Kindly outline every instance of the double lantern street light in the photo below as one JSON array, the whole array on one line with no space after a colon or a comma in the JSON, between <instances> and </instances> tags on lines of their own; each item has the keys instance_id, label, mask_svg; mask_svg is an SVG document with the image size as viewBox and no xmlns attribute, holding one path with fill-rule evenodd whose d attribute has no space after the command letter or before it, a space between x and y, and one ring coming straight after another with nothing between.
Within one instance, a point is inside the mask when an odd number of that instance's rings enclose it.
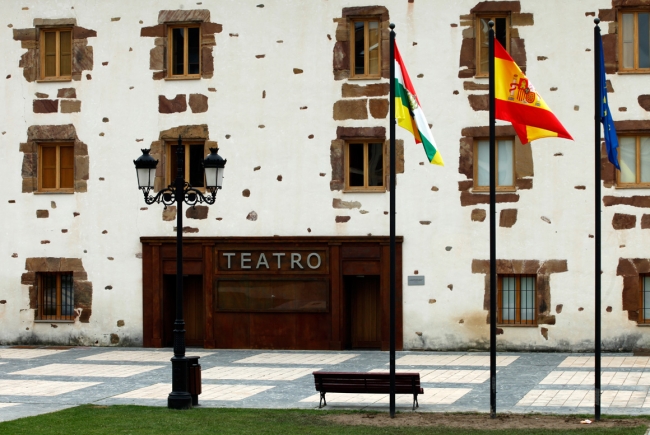
<instances>
[{"instance_id":1,"label":"double lantern street light","mask_svg":"<svg viewBox=\"0 0 650 435\"><path fill-rule=\"evenodd\" d=\"M185 355L185 325L183 317L183 264L182 241L183 237L182 216L182 206L183 202L193 207L201 203L211 205L215 203L217 193L222 187L223 176L226 160L217 154L219 148L210 148L210 153L202 163L205 174L205 185L208 195L204 194L184 180L184 165L185 152L180 135L176 152L177 172L175 182L154 195L149 195L153 188L158 161L149 154L150 149L142 149L142 154L134 163L136 167L139 189L143 191L145 202L149 205L156 203L163 203L165 207L175 204L177 208L177 262L176 285L176 317L173 334L174 338L172 364L172 391L168 397L168 408L177 409L188 409L194 404L190 391L189 360Z\"/></svg>"}]
</instances>

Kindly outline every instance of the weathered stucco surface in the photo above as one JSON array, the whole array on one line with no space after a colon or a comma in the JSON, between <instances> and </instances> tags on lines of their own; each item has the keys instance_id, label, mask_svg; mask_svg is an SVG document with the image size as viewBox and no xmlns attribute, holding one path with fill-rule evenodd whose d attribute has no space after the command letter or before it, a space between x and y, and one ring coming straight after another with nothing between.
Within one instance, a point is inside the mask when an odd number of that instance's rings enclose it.
<instances>
[{"instance_id":1,"label":"weathered stucco surface","mask_svg":"<svg viewBox=\"0 0 650 435\"><path fill-rule=\"evenodd\" d=\"M481 136L489 118L484 108L487 78L459 77L459 56L474 39L470 32L472 8L492 2L461 0L452 2L385 0L378 8L343 0L301 2L301 7L286 7L287 2L269 2L262 8L245 1L190 2L166 0L92 2L37 0L2 4L0 50L3 55L0 95L0 145L3 149L0 215L5 228L0 246L0 326L0 343L135 345L142 343L142 284L141 236L174 236L176 209L144 204L131 163L145 146L163 161L163 143L178 136L219 142L220 154L228 160L223 190L209 209L183 210L187 236L388 235L389 193L343 193L342 145L346 135L388 138L388 79L350 80L345 17L374 10L382 18L382 43L386 42L388 16L396 24L397 42L446 166L429 166L423 151L406 131L397 128L397 138L403 145L398 154L397 233L403 236L403 278L404 346L408 349L486 349L490 338L484 306L486 274L473 272L473 261L489 258L487 194L473 192L471 138ZM640 4L621 0L523 0L509 3L518 5L514 37L526 43L517 46L519 59L525 54L526 73L575 140L543 139L526 146L517 163L517 191L498 194L497 256L502 260L530 260L541 267L560 258L567 271L544 274L543 289L548 296L544 324L534 328L500 328L499 349L587 351L593 349L594 208L593 203L593 17L601 15L614 116L622 132L643 132L650 128L646 74L616 74L616 28L613 7ZM647 238L650 189L616 189L613 169L603 161L603 345L609 351L650 346L650 328L638 328L630 295L633 277L649 257ZM27 258L79 259L92 286L92 316L53 328L49 323L35 323L28 282L22 279ZM82 170L77 191L68 195L33 194L34 148L29 129L73 125ZM79 69L70 82L36 82L35 60L24 56L36 47L29 31L44 20L73 20L79 31ZM211 21L203 33L204 77L199 80L164 80L164 22L182 9L187 20ZM424 286L407 286L407 276L415 270L426 277ZM155 186L162 187L164 174L159 171ZM619 268L631 264L635 269L619 273ZM382 74L390 66L383 57Z\"/></svg>"}]
</instances>

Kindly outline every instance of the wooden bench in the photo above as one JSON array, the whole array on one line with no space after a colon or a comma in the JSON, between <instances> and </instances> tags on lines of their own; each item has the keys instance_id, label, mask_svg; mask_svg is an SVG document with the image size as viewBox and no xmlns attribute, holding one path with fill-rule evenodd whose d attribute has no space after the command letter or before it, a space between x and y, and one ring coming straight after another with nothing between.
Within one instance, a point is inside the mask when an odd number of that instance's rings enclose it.
<instances>
[{"instance_id":1,"label":"wooden bench","mask_svg":"<svg viewBox=\"0 0 650 435\"><path fill-rule=\"evenodd\" d=\"M320 391L320 397L319 408L327 405L325 398L326 393L388 394L390 393L390 374L385 372L331 372L317 371L313 372L316 391ZM419 406L417 398L418 394L423 394L423 390L420 385L420 377L419 373L395 373L395 394L413 394L413 410Z\"/></svg>"}]
</instances>

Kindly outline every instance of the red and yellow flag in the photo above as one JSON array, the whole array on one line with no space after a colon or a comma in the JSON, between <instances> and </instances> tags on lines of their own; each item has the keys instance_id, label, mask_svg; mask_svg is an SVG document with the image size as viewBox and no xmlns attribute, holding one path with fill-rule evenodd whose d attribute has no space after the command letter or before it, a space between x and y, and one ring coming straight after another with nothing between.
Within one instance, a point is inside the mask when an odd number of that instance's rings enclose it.
<instances>
[{"instance_id":1,"label":"red and yellow flag","mask_svg":"<svg viewBox=\"0 0 650 435\"><path fill-rule=\"evenodd\" d=\"M521 142L525 144L537 139L548 137L557 137L573 139L551 111L534 87L499 42L495 39L494 43L495 61L495 118L511 122Z\"/></svg>"}]
</instances>

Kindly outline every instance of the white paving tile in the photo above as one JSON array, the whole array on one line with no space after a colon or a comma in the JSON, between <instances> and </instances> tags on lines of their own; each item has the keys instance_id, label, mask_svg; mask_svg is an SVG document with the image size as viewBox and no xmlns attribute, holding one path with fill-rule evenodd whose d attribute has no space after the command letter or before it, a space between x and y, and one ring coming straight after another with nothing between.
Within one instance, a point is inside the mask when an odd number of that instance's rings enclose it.
<instances>
[{"instance_id":1,"label":"white paving tile","mask_svg":"<svg viewBox=\"0 0 650 435\"><path fill-rule=\"evenodd\" d=\"M650 386L650 372L626 372L606 371L601 373L601 385L632 386ZM594 372L580 371L553 371L546 376L539 384L564 385L586 385L593 386L595 382Z\"/></svg>"},{"instance_id":2,"label":"white paving tile","mask_svg":"<svg viewBox=\"0 0 650 435\"><path fill-rule=\"evenodd\" d=\"M594 390L531 390L518 402L516 406L537 407L594 407ZM650 408L650 397L647 392L643 391L617 390L604 390L601 395L601 406L609 408L627 407Z\"/></svg>"},{"instance_id":3,"label":"white paving tile","mask_svg":"<svg viewBox=\"0 0 650 435\"><path fill-rule=\"evenodd\" d=\"M298 364L331 365L340 363L358 356L358 354L344 354L326 353L322 354L316 353L262 353L251 357L236 361L235 363L273 364Z\"/></svg>"},{"instance_id":4,"label":"white paving tile","mask_svg":"<svg viewBox=\"0 0 650 435\"><path fill-rule=\"evenodd\" d=\"M431 405L442 404L452 404L463 396L471 391L471 389L459 388L424 388L424 394L417 395L419 404L427 404ZM326 393L326 400L328 404L338 404L342 403L349 404L385 404L389 403L389 395L385 394L360 394L338 393ZM403 405L411 405L413 401L413 394L396 394L396 403ZM317 405L320 400L320 392L301 400L300 402L310 402Z\"/></svg>"},{"instance_id":5,"label":"white paving tile","mask_svg":"<svg viewBox=\"0 0 650 435\"><path fill-rule=\"evenodd\" d=\"M132 376L160 368L166 367L164 366L126 365L81 364L51 364L43 366L32 368L20 371L9 373L11 375L53 376L70 376L101 377L112 377L119 378Z\"/></svg>"},{"instance_id":6,"label":"white paving tile","mask_svg":"<svg viewBox=\"0 0 650 435\"><path fill-rule=\"evenodd\" d=\"M273 386L250 385L232 385L210 384L202 384L202 393L199 397L200 401L206 400L221 401L235 401L242 400L269 389L273 388ZM135 390L112 397L119 399L149 399L162 400L166 399L171 391L171 384L160 383L143 388Z\"/></svg>"},{"instance_id":7,"label":"white paving tile","mask_svg":"<svg viewBox=\"0 0 650 435\"><path fill-rule=\"evenodd\" d=\"M169 351L110 351L95 355L91 355L86 357L78 358L78 360L93 361L116 361L139 362L169 362L173 356L173 352ZM197 352L193 351L185 353L188 356L198 356L203 357L215 354L215 352Z\"/></svg>"},{"instance_id":8,"label":"white paving tile","mask_svg":"<svg viewBox=\"0 0 650 435\"><path fill-rule=\"evenodd\" d=\"M55 396L96 385L100 384L100 382L74 382L52 381L30 380L14 380L0 379L0 395L15 396Z\"/></svg>"},{"instance_id":9,"label":"white paving tile","mask_svg":"<svg viewBox=\"0 0 650 435\"><path fill-rule=\"evenodd\" d=\"M69 350L53 349L19 349L5 348L0 350L0 359L29 359L60 354Z\"/></svg>"},{"instance_id":10,"label":"white paving tile","mask_svg":"<svg viewBox=\"0 0 650 435\"><path fill-rule=\"evenodd\" d=\"M20 405L20 403L0 403L0 408L4 408L13 406Z\"/></svg>"},{"instance_id":11,"label":"white paving tile","mask_svg":"<svg viewBox=\"0 0 650 435\"><path fill-rule=\"evenodd\" d=\"M408 355L396 360L396 365L420 365L443 366L481 366L490 367L489 356L455 355ZM516 356L497 356L497 366L507 366L520 357Z\"/></svg>"},{"instance_id":12,"label":"white paving tile","mask_svg":"<svg viewBox=\"0 0 650 435\"><path fill-rule=\"evenodd\" d=\"M320 370L320 368L306 368L302 367L294 368L275 368L257 366L253 367L214 367L206 370L202 370L201 375L203 379L245 380L291 381L309 375L316 371Z\"/></svg>"},{"instance_id":13,"label":"white paving tile","mask_svg":"<svg viewBox=\"0 0 650 435\"><path fill-rule=\"evenodd\" d=\"M422 370L414 369L399 369L398 372L407 373L420 373L420 383L482 383L488 380L490 375L489 370L464 370L426 369ZM384 369L374 369L370 372L381 372L388 373L388 370Z\"/></svg>"},{"instance_id":14,"label":"white paving tile","mask_svg":"<svg viewBox=\"0 0 650 435\"><path fill-rule=\"evenodd\" d=\"M650 357L634 357L627 356L623 357L601 357L601 368L650 368ZM585 368L595 367L595 357L591 356L592 357L567 357L558 367Z\"/></svg>"}]
</instances>

